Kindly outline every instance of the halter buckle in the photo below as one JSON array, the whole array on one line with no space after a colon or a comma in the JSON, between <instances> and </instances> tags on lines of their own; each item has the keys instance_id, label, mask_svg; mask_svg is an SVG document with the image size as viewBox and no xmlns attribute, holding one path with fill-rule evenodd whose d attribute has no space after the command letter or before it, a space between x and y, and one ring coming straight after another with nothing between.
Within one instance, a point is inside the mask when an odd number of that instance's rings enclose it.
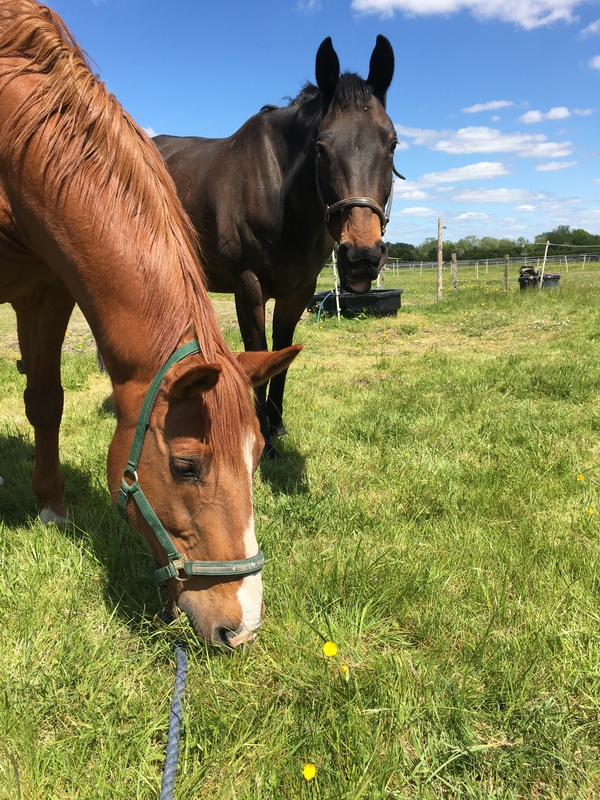
<instances>
[{"instance_id":1,"label":"halter buckle","mask_svg":"<svg viewBox=\"0 0 600 800\"><path fill-rule=\"evenodd\" d=\"M186 554L180 553L178 558L171 561L170 563L173 567L177 574L172 577L179 582L185 582L189 579L189 575L185 573L185 567L184 564L188 560ZM184 573L183 577L179 574L180 572Z\"/></svg>"}]
</instances>

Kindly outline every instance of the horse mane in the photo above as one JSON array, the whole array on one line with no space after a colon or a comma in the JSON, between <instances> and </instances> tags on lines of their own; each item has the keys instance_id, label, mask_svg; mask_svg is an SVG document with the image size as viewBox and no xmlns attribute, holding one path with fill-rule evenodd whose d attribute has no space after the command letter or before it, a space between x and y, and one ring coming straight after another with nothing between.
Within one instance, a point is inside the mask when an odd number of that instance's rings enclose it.
<instances>
[{"instance_id":1,"label":"horse mane","mask_svg":"<svg viewBox=\"0 0 600 800\"><path fill-rule=\"evenodd\" d=\"M225 451L236 426L227 425L221 408L234 408L239 415L247 417L249 403L243 399L242 390L248 392L248 383L224 341L206 291L204 277L198 262L199 247L196 233L177 196L175 186L155 145L107 90L103 82L92 73L86 57L58 14L32 0L0 0L0 89L22 76L35 76L24 99L2 123L5 135L10 130L10 178L17 179L31 141L42 132L48 136L49 148L42 177L45 190L54 194L57 205L66 190L78 192L83 207L96 208L102 196L103 231L108 231L116 218L131 229L128 251L141 274L144 264L151 262L160 266L144 276L141 314L153 321L157 303L162 303L162 315L154 327L152 341L148 342L149 360L163 363L183 338L198 338L206 361L230 362L232 369L224 370L215 391L207 392L204 400L211 412L212 440ZM181 284L184 297L170 309L162 301L163 291L176 280Z\"/></svg>"},{"instance_id":2,"label":"horse mane","mask_svg":"<svg viewBox=\"0 0 600 800\"><path fill-rule=\"evenodd\" d=\"M323 114L322 94L319 88L310 82L306 82L296 97L289 100L288 105L283 107L268 105L262 106L261 113L267 113L275 111L284 112L288 110L297 114L299 119L309 127L318 126L322 120ZM373 87L356 73L346 72L340 75L335 92L330 104L330 108L343 108L352 105L358 108L366 103L373 95Z\"/></svg>"}]
</instances>

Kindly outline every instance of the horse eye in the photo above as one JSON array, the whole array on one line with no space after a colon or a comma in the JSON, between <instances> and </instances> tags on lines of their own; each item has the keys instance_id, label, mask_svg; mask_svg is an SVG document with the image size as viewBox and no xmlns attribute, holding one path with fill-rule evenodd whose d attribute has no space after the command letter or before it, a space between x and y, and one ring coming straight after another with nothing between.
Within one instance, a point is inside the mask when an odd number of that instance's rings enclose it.
<instances>
[{"instance_id":1,"label":"horse eye","mask_svg":"<svg viewBox=\"0 0 600 800\"><path fill-rule=\"evenodd\" d=\"M393 154L395 150L399 140L395 139L391 142L390 147L390 154Z\"/></svg>"},{"instance_id":2,"label":"horse eye","mask_svg":"<svg viewBox=\"0 0 600 800\"><path fill-rule=\"evenodd\" d=\"M200 472L199 465L194 460L187 458L175 457L170 460L172 469L178 477L185 479L200 480Z\"/></svg>"}]
</instances>

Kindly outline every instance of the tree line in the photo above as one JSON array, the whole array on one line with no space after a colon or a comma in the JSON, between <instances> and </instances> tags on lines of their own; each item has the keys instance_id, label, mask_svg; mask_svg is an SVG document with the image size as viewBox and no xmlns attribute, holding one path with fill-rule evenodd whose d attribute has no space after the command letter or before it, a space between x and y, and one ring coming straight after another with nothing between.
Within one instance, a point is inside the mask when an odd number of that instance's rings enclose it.
<instances>
[{"instance_id":1,"label":"tree line","mask_svg":"<svg viewBox=\"0 0 600 800\"><path fill-rule=\"evenodd\" d=\"M572 252L579 248L583 252L590 246L600 246L600 235L592 234L582 229L572 229L568 226L559 226L553 230L539 234L532 243L522 237L516 239L468 236L457 241L443 240L443 261L449 261L452 253L457 253L458 260L479 260L503 258L507 254L512 257L534 256L543 256L547 242L552 243L548 250L549 255L568 255L569 249L565 250L564 245L574 246ZM389 258L407 262L437 262L438 238L431 237L424 240L420 246L406 243L387 243ZM563 245L562 247L552 245Z\"/></svg>"}]
</instances>

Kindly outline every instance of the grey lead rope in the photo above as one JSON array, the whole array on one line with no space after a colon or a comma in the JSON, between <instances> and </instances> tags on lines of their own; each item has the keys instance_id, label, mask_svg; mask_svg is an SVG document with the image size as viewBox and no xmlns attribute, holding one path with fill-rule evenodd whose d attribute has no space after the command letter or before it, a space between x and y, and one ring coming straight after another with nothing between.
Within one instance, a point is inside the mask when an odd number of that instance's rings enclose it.
<instances>
[{"instance_id":1,"label":"grey lead rope","mask_svg":"<svg viewBox=\"0 0 600 800\"><path fill-rule=\"evenodd\" d=\"M176 642L175 646L176 666L175 682L169 719L166 754L160 793L160 800L172 800L178 763L179 750L180 727L182 719L182 704L187 673L187 655L185 647L181 642Z\"/></svg>"}]
</instances>

